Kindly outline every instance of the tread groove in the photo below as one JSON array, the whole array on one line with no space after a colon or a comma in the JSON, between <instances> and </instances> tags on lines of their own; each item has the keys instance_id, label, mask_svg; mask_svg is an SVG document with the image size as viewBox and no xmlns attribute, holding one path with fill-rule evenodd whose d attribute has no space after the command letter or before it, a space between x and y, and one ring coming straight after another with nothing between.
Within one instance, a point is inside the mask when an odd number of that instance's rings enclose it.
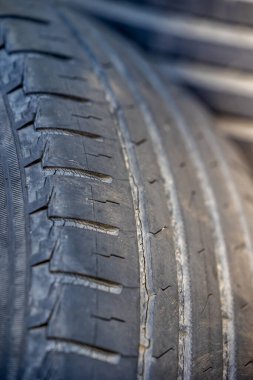
<instances>
[{"instance_id":1,"label":"tread groove","mask_svg":"<svg viewBox=\"0 0 253 380\"><path fill-rule=\"evenodd\" d=\"M111 235L118 236L119 232L119 228L117 227L102 223L89 220L75 219L76 218L60 217L53 216L49 218L52 221L57 225L66 226L91 230L105 234Z\"/></svg>"},{"instance_id":2,"label":"tread groove","mask_svg":"<svg viewBox=\"0 0 253 380\"><path fill-rule=\"evenodd\" d=\"M96 172L82 169L71 169L64 167L56 167L46 166L42 168L46 173L50 175L69 176L85 178L91 179L98 180L105 183L109 183L109 185L112 181L112 177L108 175L101 173Z\"/></svg>"},{"instance_id":3,"label":"tread groove","mask_svg":"<svg viewBox=\"0 0 253 380\"><path fill-rule=\"evenodd\" d=\"M97 141L101 141L102 143L103 139L102 136L84 131L72 130L64 128L37 128L36 130L42 133L48 134L65 135L73 136L77 135L93 139ZM24 125L26 126L21 126L23 127L30 126L28 125Z\"/></svg>"},{"instance_id":4,"label":"tread groove","mask_svg":"<svg viewBox=\"0 0 253 380\"><path fill-rule=\"evenodd\" d=\"M52 351L53 352L60 352L68 354L73 353L90 357L90 358L98 360L107 362L111 364L118 364L120 360L120 354L115 353L111 352L92 346L80 344L73 342L65 340L58 339L54 339L50 338L47 344L46 351L48 352Z\"/></svg>"},{"instance_id":5,"label":"tread groove","mask_svg":"<svg viewBox=\"0 0 253 380\"><path fill-rule=\"evenodd\" d=\"M85 275L75 274L52 271L50 269L50 273L53 277L55 283L58 283L68 285L82 286L87 287L114 294L121 294L123 287L122 285L108 281L109 280L101 279ZM43 262L42 264L38 264L40 265L44 265Z\"/></svg>"}]
</instances>

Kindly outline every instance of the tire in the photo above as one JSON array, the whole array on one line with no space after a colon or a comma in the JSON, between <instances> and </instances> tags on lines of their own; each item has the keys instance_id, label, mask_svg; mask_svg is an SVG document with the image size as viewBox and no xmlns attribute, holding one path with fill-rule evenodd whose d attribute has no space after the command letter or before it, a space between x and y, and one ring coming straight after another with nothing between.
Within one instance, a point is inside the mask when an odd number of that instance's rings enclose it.
<instances>
[{"instance_id":1,"label":"tire","mask_svg":"<svg viewBox=\"0 0 253 380\"><path fill-rule=\"evenodd\" d=\"M181 379L250 379L253 375L252 297L252 270L253 186L247 166L233 148L213 133L211 120L205 109L179 88L165 85L131 45L78 13L50 3L11 2L2 0L0 9L2 40L0 55L1 78L0 181L1 284L0 291L0 378L28 380L84 380Z\"/></svg>"}]
</instances>

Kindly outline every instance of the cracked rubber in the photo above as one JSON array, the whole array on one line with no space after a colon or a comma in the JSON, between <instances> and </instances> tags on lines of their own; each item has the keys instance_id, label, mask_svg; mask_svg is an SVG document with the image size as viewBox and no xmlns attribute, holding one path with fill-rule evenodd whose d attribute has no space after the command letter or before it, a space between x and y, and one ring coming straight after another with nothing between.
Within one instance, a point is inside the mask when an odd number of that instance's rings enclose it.
<instances>
[{"instance_id":1,"label":"cracked rubber","mask_svg":"<svg viewBox=\"0 0 253 380\"><path fill-rule=\"evenodd\" d=\"M0 373L1 380L123 380L204 379L250 379L253 375L252 297L252 269L253 187L248 168L233 148L214 136L210 117L202 106L177 87L165 85L131 45L70 9L50 3L2 1L0 8L0 90L0 145Z\"/></svg>"}]
</instances>

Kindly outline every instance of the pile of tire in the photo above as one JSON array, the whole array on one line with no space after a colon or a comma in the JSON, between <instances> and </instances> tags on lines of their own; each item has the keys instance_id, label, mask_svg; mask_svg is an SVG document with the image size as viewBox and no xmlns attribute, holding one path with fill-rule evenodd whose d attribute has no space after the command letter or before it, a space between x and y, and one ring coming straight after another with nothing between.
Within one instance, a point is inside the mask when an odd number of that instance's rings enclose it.
<instances>
[{"instance_id":1,"label":"pile of tire","mask_svg":"<svg viewBox=\"0 0 253 380\"><path fill-rule=\"evenodd\" d=\"M89 15L94 14L133 33L132 25L126 18L137 25L136 40L145 40L145 15L126 11L124 16L118 8L105 3L79 1L45 2L1 0L0 5L0 204L0 380L78 380L249 379L253 378L253 280L253 181L250 167L243 154L215 128L213 116L203 104L186 90L187 81L175 72L180 65L189 65L185 58L195 59L193 36L198 36L194 25L187 22L184 35L174 36L165 48L166 62L161 62L161 56L153 41L159 38L151 32L149 45L157 60L150 62L134 44ZM227 44L224 36L225 47L212 54L206 41L198 42L201 63L206 44L206 63L225 65L221 57L239 55L235 47ZM233 70L251 69L249 49L249 59L233 62ZM178 14L171 17L173 31L182 30L178 23L184 17L196 17ZM186 28L190 34L191 43L186 42ZM148 15L151 25L159 26ZM239 53L246 48L238 43ZM180 48L177 54L169 45ZM177 65L168 63L176 57ZM245 87L246 97L251 92Z\"/></svg>"}]
</instances>

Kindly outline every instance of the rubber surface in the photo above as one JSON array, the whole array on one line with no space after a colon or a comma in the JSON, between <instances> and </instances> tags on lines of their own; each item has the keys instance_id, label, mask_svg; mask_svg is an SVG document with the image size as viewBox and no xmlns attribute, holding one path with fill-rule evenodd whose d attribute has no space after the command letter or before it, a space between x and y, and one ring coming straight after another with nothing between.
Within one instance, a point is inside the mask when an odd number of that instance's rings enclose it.
<instances>
[{"instance_id":1,"label":"rubber surface","mask_svg":"<svg viewBox=\"0 0 253 380\"><path fill-rule=\"evenodd\" d=\"M213 135L210 117L199 104L177 87L165 85L136 51L125 41L69 9L45 3L23 2L19 5L2 0L0 9L2 41L0 53L1 81L1 163L0 167L1 221L1 323L0 378L29 380L110 379L204 379L250 379L253 373L252 298L252 183L247 167L235 152Z\"/></svg>"}]
</instances>

